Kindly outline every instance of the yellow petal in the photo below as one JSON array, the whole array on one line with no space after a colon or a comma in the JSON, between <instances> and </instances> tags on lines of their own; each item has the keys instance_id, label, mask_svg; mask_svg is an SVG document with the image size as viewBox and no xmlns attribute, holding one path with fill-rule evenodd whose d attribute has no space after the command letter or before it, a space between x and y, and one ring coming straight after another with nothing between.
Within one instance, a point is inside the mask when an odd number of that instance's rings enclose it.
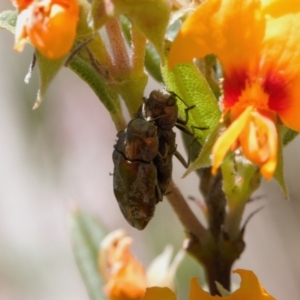
<instances>
[{"instance_id":1,"label":"yellow petal","mask_svg":"<svg viewBox=\"0 0 300 300\"><path fill-rule=\"evenodd\" d=\"M264 139L262 149L268 153L266 154L261 153L261 157L262 163L260 169L261 174L268 180L272 178L277 166L278 141L278 135L277 131L276 126L273 121L269 118L257 112L253 112L257 125L258 130L258 134L264 135ZM265 160L265 156L267 157Z\"/></svg>"},{"instance_id":2,"label":"yellow petal","mask_svg":"<svg viewBox=\"0 0 300 300\"><path fill-rule=\"evenodd\" d=\"M217 55L225 69L225 72L229 71L228 68L234 69L237 68L252 68L257 66L259 57L261 42L264 35L265 21L260 13L260 0L229 0L225 1L219 0L210 0L201 4L193 14L187 18L182 27L171 48L169 56L169 65L171 67L180 62L191 62L193 58L199 58L212 53ZM251 51L248 50L251 44Z\"/></svg>"},{"instance_id":3,"label":"yellow petal","mask_svg":"<svg viewBox=\"0 0 300 300\"><path fill-rule=\"evenodd\" d=\"M202 289L202 288L198 283L197 278L192 278L191 281L190 285L190 289L189 300L208 300L221 299L221 297L217 296L213 296L211 295L207 292Z\"/></svg>"},{"instance_id":4,"label":"yellow petal","mask_svg":"<svg viewBox=\"0 0 300 300\"><path fill-rule=\"evenodd\" d=\"M143 299L141 300L175 300L177 299L175 294L168 288L164 287L165 288L159 287L150 287L152 288L147 288L146 293Z\"/></svg>"},{"instance_id":5,"label":"yellow petal","mask_svg":"<svg viewBox=\"0 0 300 300\"><path fill-rule=\"evenodd\" d=\"M213 300L217 299L236 300L276 300L266 292L259 282L255 274L252 271L239 269L234 271L234 273L238 273L241 277L241 284L240 288L227 297L213 296L203 290L199 285L196 278L191 279L189 300Z\"/></svg>"},{"instance_id":6,"label":"yellow petal","mask_svg":"<svg viewBox=\"0 0 300 300\"><path fill-rule=\"evenodd\" d=\"M251 112L253 108L249 106L244 111L225 131L217 140L213 147L212 152L213 157L212 164L212 174L216 174L217 170L221 164L227 152L236 141L248 122L250 117Z\"/></svg>"},{"instance_id":7,"label":"yellow petal","mask_svg":"<svg viewBox=\"0 0 300 300\"><path fill-rule=\"evenodd\" d=\"M270 98L270 108L277 112L284 124L292 129L300 131L300 119L297 114L300 108L299 94L300 92L300 74L299 70L300 58L300 1L279 1L277 0L268 5L265 9L267 24L265 36L262 45L262 54L261 63L262 72L271 72L278 75L274 80L274 86L270 89L270 93L275 96Z\"/></svg>"},{"instance_id":8,"label":"yellow petal","mask_svg":"<svg viewBox=\"0 0 300 300\"><path fill-rule=\"evenodd\" d=\"M276 300L272 296L267 293L261 285L256 276L252 271L248 270L245 270L239 269L232 272L239 274L241 278L241 283L240 288L231 294L228 298L228 300Z\"/></svg>"}]
</instances>

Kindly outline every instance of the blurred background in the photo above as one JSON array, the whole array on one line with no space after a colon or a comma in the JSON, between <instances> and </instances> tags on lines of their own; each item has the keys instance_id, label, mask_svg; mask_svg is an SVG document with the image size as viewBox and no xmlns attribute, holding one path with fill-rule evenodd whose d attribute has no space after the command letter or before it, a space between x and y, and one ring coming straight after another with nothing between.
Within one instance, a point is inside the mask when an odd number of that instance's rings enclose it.
<instances>
[{"instance_id":1,"label":"blurred background","mask_svg":"<svg viewBox=\"0 0 300 300\"><path fill-rule=\"evenodd\" d=\"M123 218L113 194L112 179L109 173L113 171L112 152L116 137L116 131L109 115L89 87L68 69L61 70L51 86L44 102L38 110L32 110L38 87L37 69L28 85L23 82L32 57L33 50L28 45L23 53L13 52L13 35L5 30L0 30L0 142L0 300L61 300L65 299L89 300L76 266L71 249L67 221L70 208L74 203L97 216L108 230L125 228L134 238L133 252L146 267L155 256L162 252L167 242L173 245L176 252L180 249L185 234L166 200L157 206L155 216L144 231L140 232L130 227ZM286 179L290 195L289 201L285 200L275 181L264 182L256 194L263 198L248 205L244 218L261 205L265 207L248 224L245 236L247 246L240 260L236 262L234 268L241 268L253 270L267 291L277 299L279 299L299 300L300 288L300 233L300 198L300 162L299 158L300 139L296 138L284 151ZM182 300L187 298L189 281L192 276L203 278L202 270L191 258L186 257L179 269L178 286ZM181 180L184 169L175 161L174 179L181 189L185 197L191 195L200 199L197 176L193 175ZM146 91L146 96L153 88L163 88L151 81ZM0 10L11 9L11 5L2 1L0 5ZM202 218L200 210L192 203L193 210ZM234 281L238 284L239 280L234 277Z\"/></svg>"}]
</instances>

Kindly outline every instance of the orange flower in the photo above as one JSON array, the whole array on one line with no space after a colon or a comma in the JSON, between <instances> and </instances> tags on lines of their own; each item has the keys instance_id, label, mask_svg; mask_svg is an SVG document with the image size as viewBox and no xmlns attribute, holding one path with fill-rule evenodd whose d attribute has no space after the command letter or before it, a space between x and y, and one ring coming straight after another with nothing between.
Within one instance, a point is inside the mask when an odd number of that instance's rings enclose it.
<instances>
[{"instance_id":1,"label":"orange flower","mask_svg":"<svg viewBox=\"0 0 300 300\"><path fill-rule=\"evenodd\" d=\"M197 278L192 278L190 286L190 292L188 300L215 300L219 299L234 300L275 300L275 298L268 294L261 285L256 276L252 271L239 269L232 272L239 274L241 278L240 288L235 291L231 294L221 297L217 295L215 296L210 295L208 292L204 291L197 281ZM147 294L143 300L177 300L176 295L169 290L165 289L151 288L147 290Z\"/></svg>"},{"instance_id":2,"label":"orange flower","mask_svg":"<svg viewBox=\"0 0 300 300\"><path fill-rule=\"evenodd\" d=\"M228 296L223 298L229 300L276 300L266 292L259 282L256 276L252 271L239 269L233 272L240 275L242 280L241 279L241 284L240 288ZM213 296L203 290L198 284L196 278L191 279L191 286L190 291L189 300L199 300L197 299L205 300L224 299L222 298L218 296Z\"/></svg>"},{"instance_id":3,"label":"orange flower","mask_svg":"<svg viewBox=\"0 0 300 300\"><path fill-rule=\"evenodd\" d=\"M100 246L99 259L99 266L100 272L106 284L104 288L107 295L110 300L138 300L143 298L147 292L146 299L153 297L148 294L168 294L173 292L168 288L175 289L174 279L176 271L185 253L180 250L171 263L172 250L172 246L167 246L162 254L155 258L146 272L144 268L130 252L130 247L133 241L124 230L115 230L107 235L102 242ZM148 286L152 287L149 291Z\"/></svg>"},{"instance_id":4,"label":"orange flower","mask_svg":"<svg viewBox=\"0 0 300 300\"><path fill-rule=\"evenodd\" d=\"M300 70L298 66L300 62L300 2L291 0L210 0L202 4L197 9L184 23L172 46L169 57L170 68L180 62L191 62L193 58L199 58L212 53L218 56L223 68L223 94L222 105L224 110L223 115L230 113L231 124L219 138L213 148L213 174L217 170L229 149L234 150L240 145L245 156L259 167L262 174L266 179L270 179L273 175L277 166L278 136L276 125L281 122L290 128L300 132Z\"/></svg>"},{"instance_id":5,"label":"orange flower","mask_svg":"<svg viewBox=\"0 0 300 300\"><path fill-rule=\"evenodd\" d=\"M57 59L68 53L74 42L76 34L76 29L79 16L79 9L77 0L43 0L39 1L27 0L14 0L19 12L16 26L15 39L15 44L14 49L18 51L22 51L27 40L28 36L32 44L46 57L52 59Z\"/></svg>"},{"instance_id":6,"label":"orange flower","mask_svg":"<svg viewBox=\"0 0 300 300\"><path fill-rule=\"evenodd\" d=\"M138 300L142 298L146 292L147 282L146 272L141 264L134 258L130 252L130 247L133 241L124 231L120 230L111 233L107 236L105 238L101 244L101 249L99 259L99 266L101 274L106 282L105 291L110 300Z\"/></svg>"}]
</instances>

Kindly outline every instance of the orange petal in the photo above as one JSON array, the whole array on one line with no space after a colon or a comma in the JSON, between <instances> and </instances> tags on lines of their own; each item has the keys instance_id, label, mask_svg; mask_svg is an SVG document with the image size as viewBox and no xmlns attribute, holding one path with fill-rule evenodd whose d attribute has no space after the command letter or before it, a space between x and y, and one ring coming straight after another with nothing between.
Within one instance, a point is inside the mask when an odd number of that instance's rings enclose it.
<instances>
[{"instance_id":1,"label":"orange petal","mask_svg":"<svg viewBox=\"0 0 300 300\"><path fill-rule=\"evenodd\" d=\"M259 282L255 274L252 271L239 269L234 271L234 273L238 273L241 277L241 285L239 289L234 292L230 295L225 297L215 296L210 295L209 293L204 291L201 286L197 283L197 278L191 279L189 300L213 300L217 299L238 300L276 300L266 292Z\"/></svg>"},{"instance_id":2,"label":"orange petal","mask_svg":"<svg viewBox=\"0 0 300 300\"><path fill-rule=\"evenodd\" d=\"M227 152L230 148L234 144L245 127L250 118L251 112L254 109L250 106L244 110L244 111L225 131L217 140L214 145L212 151L213 156L212 167L212 173L215 175L225 156Z\"/></svg>"},{"instance_id":3,"label":"orange petal","mask_svg":"<svg viewBox=\"0 0 300 300\"><path fill-rule=\"evenodd\" d=\"M101 244L99 259L99 266L102 277L106 280L106 284L104 288L107 295L110 300L140 300L145 295L147 283L146 273L143 267L133 256L130 251L130 247L132 243L132 239L122 230L116 230L105 237Z\"/></svg>"},{"instance_id":4,"label":"orange petal","mask_svg":"<svg viewBox=\"0 0 300 300\"><path fill-rule=\"evenodd\" d=\"M241 283L240 288L231 294L228 298L228 300L242 300L240 299L247 300L276 300L272 296L267 293L261 285L256 276L252 271L248 270L245 270L239 269L232 272L239 274L241 278Z\"/></svg>"},{"instance_id":5,"label":"orange petal","mask_svg":"<svg viewBox=\"0 0 300 300\"><path fill-rule=\"evenodd\" d=\"M248 69L258 64L261 42L264 35L265 21L260 12L261 5L261 1L257 0L229 0L225 1L219 0L211 0L205 2L198 7L195 12L186 19L178 35L175 39L171 48L169 56L169 64L171 68L176 64L182 62L191 62L193 58L199 58L212 53L217 55L225 69L232 68L244 68L248 66ZM251 51L248 50L251 44Z\"/></svg>"},{"instance_id":6,"label":"orange petal","mask_svg":"<svg viewBox=\"0 0 300 300\"><path fill-rule=\"evenodd\" d=\"M222 299L218 296L215 296L215 297L211 295L207 292L202 289L202 288L198 283L198 282L197 278L192 278L190 284L190 289L189 300L207 300Z\"/></svg>"},{"instance_id":7,"label":"orange petal","mask_svg":"<svg viewBox=\"0 0 300 300\"><path fill-rule=\"evenodd\" d=\"M15 7L17 7L19 12L22 11L22 10L27 8L34 0L11 0L11 1Z\"/></svg>"},{"instance_id":8,"label":"orange petal","mask_svg":"<svg viewBox=\"0 0 300 300\"><path fill-rule=\"evenodd\" d=\"M165 288L159 287L150 287L152 288L147 288L146 293L143 299L141 300L175 300L177 299L175 294L168 288L164 287Z\"/></svg>"},{"instance_id":9,"label":"orange petal","mask_svg":"<svg viewBox=\"0 0 300 300\"><path fill-rule=\"evenodd\" d=\"M269 118L264 116L258 112L254 112L255 118L257 123L258 131L258 133L262 131L265 136L265 141L266 145L263 146L263 148L267 147L268 154L268 158L267 159L262 165L260 169L260 171L264 177L269 181L272 177L276 169L277 164L278 142L278 135L277 131L276 126L273 120ZM262 161L264 159L263 155L262 157Z\"/></svg>"},{"instance_id":10,"label":"orange petal","mask_svg":"<svg viewBox=\"0 0 300 300\"><path fill-rule=\"evenodd\" d=\"M45 57L52 59L57 59L68 53L73 45L76 34L76 30L79 14L79 10L77 0L71 0L67 1L63 0L45 0L38 2L34 2L21 12L18 18L16 32L16 38L15 49L21 52L28 36L33 44Z\"/></svg>"},{"instance_id":11,"label":"orange petal","mask_svg":"<svg viewBox=\"0 0 300 300\"><path fill-rule=\"evenodd\" d=\"M275 97L270 97L270 108L278 113L283 123L290 128L300 131L300 120L299 116L300 106L299 96L300 92L300 74L299 70L300 58L300 2L291 0L269 0L264 2L263 12L266 16L267 23L265 35L262 45L261 50L262 55L261 60L261 72L271 72L275 74L281 74L279 80L284 79L284 84L276 89L276 85L270 88L272 94L272 90ZM285 89L285 93L281 92Z\"/></svg>"}]
</instances>

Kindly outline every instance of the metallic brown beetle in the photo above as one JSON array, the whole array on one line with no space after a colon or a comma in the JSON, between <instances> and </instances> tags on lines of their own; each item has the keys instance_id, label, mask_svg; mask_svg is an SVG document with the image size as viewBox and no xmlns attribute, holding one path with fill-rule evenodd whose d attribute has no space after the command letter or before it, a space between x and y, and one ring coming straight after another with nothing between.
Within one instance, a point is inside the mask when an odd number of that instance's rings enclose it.
<instances>
[{"instance_id":1,"label":"metallic brown beetle","mask_svg":"<svg viewBox=\"0 0 300 300\"><path fill-rule=\"evenodd\" d=\"M153 216L156 204L163 199L159 188L157 178L157 170L153 160L158 155L158 139L156 126L151 122L146 121L142 119L136 118L129 122L127 128L123 131L118 133L118 139L113 154L114 170L113 177L114 193L122 213L130 225L140 230L143 230Z\"/></svg>"},{"instance_id":2,"label":"metallic brown beetle","mask_svg":"<svg viewBox=\"0 0 300 300\"><path fill-rule=\"evenodd\" d=\"M166 192L172 177L172 171L173 167L172 160L174 154L186 167L187 165L181 155L177 152L175 139L176 137L173 127L179 125L179 129L185 129L186 121L178 120L178 109L176 95L162 91L152 91L149 96L140 107L135 118L129 122L126 129L117 134L118 139L113 153L114 171L114 193L120 208L126 220L134 227L143 230L153 216L156 204L161 201L163 196ZM186 112L190 109L193 107L187 107Z\"/></svg>"},{"instance_id":3,"label":"metallic brown beetle","mask_svg":"<svg viewBox=\"0 0 300 300\"><path fill-rule=\"evenodd\" d=\"M136 116L145 120L153 121L157 127L159 139L159 147L158 154L153 161L157 168L157 172L158 184L162 194L165 194L172 177L172 171L173 167L172 160L174 154L184 166L187 167L187 163L176 149L176 140L175 142L176 135L173 129L175 126L187 133L191 134L186 125L188 117L187 111L194 107L194 106L186 108L186 120L182 120L178 118L178 114L177 97L175 93L157 90L155 90L150 93L149 98L144 98L143 103L137 112Z\"/></svg>"}]
</instances>

